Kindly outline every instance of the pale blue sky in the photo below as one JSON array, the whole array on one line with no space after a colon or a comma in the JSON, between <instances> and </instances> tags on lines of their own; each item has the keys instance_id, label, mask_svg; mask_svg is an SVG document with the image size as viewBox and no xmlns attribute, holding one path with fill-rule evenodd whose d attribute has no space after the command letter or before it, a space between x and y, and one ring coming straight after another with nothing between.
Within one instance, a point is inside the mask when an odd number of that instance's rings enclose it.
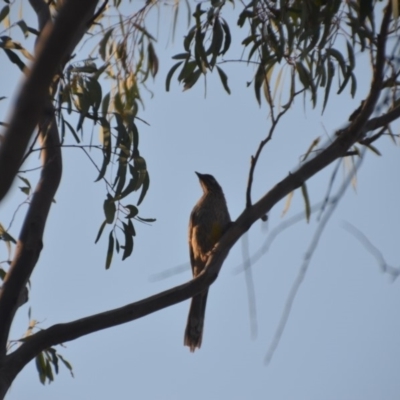
<instances>
[{"instance_id":1,"label":"pale blue sky","mask_svg":"<svg viewBox=\"0 0 400 400\"><path fill-rule=\"evenodd\" d=\"M44 386L39 383L34 363L29 363L14 383L6 399L13 400L32 398L66 400L107 399L180 400L229 399L320 400L394 400L400 397L400 320L397 313L400 300L399 281L391 283L389 276L382 274L376 261L354 237L343 229L342 221L348 221L362 231L382 252L390 265L399 266L399 228L400 224L398 172L400 168L399 149L386 137L377 144L383 158L367 151L366 159L357 177L357 188L348 190L324 233L297 298L280 344L270 365L266 367L263 360L280 318L286 298L317 226L314 216L309 224L303 221L282 233L275 241L269 251L253 268L258 318L258 336L251 339L246 288L243 274L234 274L242 259L240 242L231 252L218 279L210 290L202 349L193 354L182 344L189 302L182 303L133 322L67 343L58 351L74 365L74 379L63 366L54 383ZM190 211L202 193L194 171L213 174L224 188L232 219L243 211L250 158L270 127L266 104L259 108L252 89L245 86L254 73L252 68L237 64L225 65L232 91L231 97L225 93L216 75L208 74L207 99L202 84L183 94L175 79L170 94L164 91L165 76L174 61L169 57L181 51L182 30L178 30L176 44L166 47L164 24L161 17L158 52L161 63L159 74L154 84L155 98L146 100L146 110L139 115L150 123L150 127L139 124L141 153L147 162L151 179L150 189L140 209L140 216L158 218L152 227L137 223L134 255L123 263L116 255L110 270L104 271L106 234L96 246L94 240L103 218L102 205L105 195L103 183L92 183L98 175L81 151L69 148L64 151L64 175L46 228L43 251L32 278L30 301L33 318L40 321L43 328L59 322L66 322L133 302L191 279L189 271L158 282L151 281L152 275L188 261L187 228ZM255 200L267 191L296 166L312 141L319 135L325 140L344 124L368 90L369 68L358 68L359 90L354 101L347 95L332 97L323 116L320 107L312 111L308 97L305 103L299 98L264 151L256 172L253 196ZM269 231L280 223L284 201L272 210L268 223L257 222L248 233L250 252L255 252L266 239ZM333 166L307 182L311 200L316 203L324 197ZM0 95L10 95L15 88L16 70L0 52L0 64L7 78L2 80ZM23 198L16 187L0 208L0 222L7 226L15 206ZM13 337L18 338L26 329L28 308L27 304L21 308L13 327ZM301 194L297 190L286 219L304 209ZM239 58L241 49L233 48L226 58ZM12 233L17 236L17 227L26 208L22 207ZM227 6L226 18L235 30L235 22ZM8 103L1 101L0 112L5 115ZM345 171L341 168L336 181L341 184ZM6 259L3 245L0 249L0 260ZM89 138L91 127L87 126L85 132Z\"/></svg>"}]
</instances>

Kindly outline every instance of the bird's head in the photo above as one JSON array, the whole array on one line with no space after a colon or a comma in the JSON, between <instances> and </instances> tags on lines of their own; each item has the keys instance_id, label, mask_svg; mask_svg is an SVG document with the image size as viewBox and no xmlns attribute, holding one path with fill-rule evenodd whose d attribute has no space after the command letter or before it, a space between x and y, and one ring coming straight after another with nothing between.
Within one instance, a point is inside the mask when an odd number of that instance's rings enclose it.
<instances>
[{"instance_id":1,"label":"bird's head","mask_svg":"<svg viewBox=\"0 0 400 400\"><path fill-rule=\"evenodd\" d=\"M213 176L209 174L203 174L196 172L195 172L197 175L199 179L204 192L205 193L213 192L214 193L222 193L222 188Z\"/></svg>"}]
</instances>

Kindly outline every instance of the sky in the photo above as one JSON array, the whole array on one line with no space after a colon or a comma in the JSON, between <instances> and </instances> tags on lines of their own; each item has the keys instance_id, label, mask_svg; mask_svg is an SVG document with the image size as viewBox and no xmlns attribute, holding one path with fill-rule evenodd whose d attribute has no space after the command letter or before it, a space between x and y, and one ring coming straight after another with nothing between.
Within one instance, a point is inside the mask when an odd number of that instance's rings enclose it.
<instances>
[{"instance_id":1,"label":"sky","mask_svg":"<svg viewBox=\"0 0 400 400\"><path fill-rule=\"evenodd\" d=\"M399 281L381 272L377 261L345 227L346 221L356 227L382 252L388 264L399 268L398 242L400 221L398 173L400 169L399 148L388 138L382 138L376 145L382 156L367 152L354 187L349 187L324 231L294 303L280 342L270 363L265 365L264 360L277 328L290 291L318 226L317 213L307 222L302 220L279 234L261 259L252 266L257 317L257 334L252 333L245 275L238 266L243 264L242 241L238 242L230 253L217 280L210 289L202 348L193 354L182 345L189 300L138 320L66 343L56 349L73 365L74 379L62 365L54 383L43 385L39 382L34 362L27 365L14 382L7 396L8 400L29 398L54 399L125 399L162 400L199 399L352 400L398 399L400 391L400 321L398 317ZM245 86L256 71L239 63L224 63L232 93L227 95L215 74L207 76L207 97L202 84L184 93L174 78L169 94L164 89L165 76L174 62L170 57L179 52L185 25L178 27L175 43L167 40L169 14L164 11L158 22L160 72L151 88L155 95L146 99L144 111L139 115L151 125L140 124L140 150L149 167L151 186L140 209L140 217L158 219L151 225L137 223L134 254L123 262L115 255L110 270L104 270L107 236L93 244L103 218L104 184L94 182L98 174L83 153L76 149L64 149L64 175L46 226L43 250L31 280L30 302L19 309L12 331L13 340L23 335L29 323L28 310L43 329L59 322L67 322L134 302L189 280L191 276L189 263L186 271L157 281L153 277L189 261L187 231L190 212L201 195L201 189L194 171L213 174L223 187L232 219L243 211L250 159L271 125L265 101L259 108L252 89ZM253 199L257 200L296 167L312 141L319 136L323 143L345 124L350 114L365 96L369 86L370 71L360 61L358 95L352 100L348 93L337 97L333 91L325 112L321 116L321 104L313 111L309 99L298 98L263 152L255 174ZM304 210L304 202L300 192L296 190L289 211L282 217L285 199L272 209L267 222L257 221L247 234L248 251L253 254L265 243L273 229ZM17 69L0 53L2 80L0 96L13 96L19 77ZM311 203L317 203L325 197L333 165L307 182ZM15 209L24 199L16 181L13 190L0 206L0 222L7 227ZM18 212L11 233L16 236L26 208L24 204ZM335 187L336 191L350 170L340 166ZM223 11L233 30L238 9ZM4 99L0 104L0 120L5 120L10 103ZM234 46L226 59L240 58L240 46ZM1 245L0 260L6 259L6 247ZM148 23L157 32L156 17ZM30 9L25 9L26 18L33 18ZM34 183L36 174L28 176Z\"/></svg>"}]
</instances>

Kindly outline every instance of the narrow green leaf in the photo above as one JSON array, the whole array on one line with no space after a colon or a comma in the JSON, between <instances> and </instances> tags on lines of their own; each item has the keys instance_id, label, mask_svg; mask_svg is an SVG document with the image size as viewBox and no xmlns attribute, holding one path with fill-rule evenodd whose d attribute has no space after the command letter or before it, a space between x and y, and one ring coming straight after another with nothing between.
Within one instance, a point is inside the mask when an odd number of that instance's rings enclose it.
<instances>
[{"instance_id":1,"label":"narrow green leaf","mask_svg":"<svg viewBox=\"0 0 400 400\"><path fill-rule=\"evenodd\" d=\"M264 65L260 64L255 75L254 84L254 86L256 98L260 106L261 106L261 88L264 82L265 78L265 74Z\"/></svg>"},{"instance_id":2,"label":"narrow green leaf","mask_svg":"<svg viewBox=\"0 0 400 400\"><path fill-rule=\"evenodd\" d=\"M174 73L177 69L182 63L182 61L176 63L170 70L167 75L166 80L166 91L168 92L170 89L170 84L172 77Z\"/></svg>"},{"instance_id":3,"label":"narrow green leaf","mask_svg":"<svg viewBox=\"0 0 400 400\"><path fill-rule=\"evenodd\" d=\"M18 56L17 54L16 54L12 51L8 49L3 49L5 52L7 56L12 63L16 64L21 71L24 72L25 68L25 65Z\"/></svg>"},{"instance_id":4,"label":"narrow green leaf","mask_svg":"<svg viewBox=\"0 0 400 400\"><path fill-rule=\"evenodd\" d=\"M54 348L50 348L45 351L48 353L50 353L51 359L51 363L53 364L55 372L56 372L57 375L59 371L58 360L58 356L56 351Z\"/></svg>"},{"instance_id":5,"label":"narrow green leaf","mask_svg":"<svg viewBox=\"0 0 400 400\"><path fill-rule=\"evenodd\" d=\"M102 114L104 118L106 117L108 112L110 100L110 92L103 97L102 104Z\"/></svg>"},{"instance_id":6,"label":"narrow green leaf","mask_svg":"<svg viewBox=\"0 0 400 400\"><path fill-rule=\"evenodd\" d=\"M127 163L125 162L120 162L117 173L115 183L114 181L115 192L115 196L119 198L121 197L119 196L122 192L123 191L126 180L127 167Z\"/></svg>"},{"instance_id":7,"label":"narrow green leaf","mask_svg":"<svg viewBox=\"0 0 400 400\"><path fill-rule=\"evenodd\" d=\"M211 43L209 48L206 52L206 55L212 54L213 56L211 61L210 62L211 68L215 65L217 57L220 53L222 46L224 38L224 32L222 28L219 19L220 18L216 18L214 22L213 29L213 33Z\"/></svg>"},{"instance_id":8,"label":"narrow green leaf","mask_svg":"<svg viewBox=\"0 0 400 400\"><path fill-rule=\"evenodd\" d=\"M108 224L112 224L114 220L116 211L116 208L115 203L112 198L108 193L107 195L107 199L104 201L103 206L105 217L106 217L106 221Z\"/></svg>"},{"instance_id":9,"label":"narrow green leaf","mask_svg":"<svg viewBox=\"0 0 400 400\"><path fill-rule=\"evenodd\" d=\"M148 47L148 61L149 67L152 77L155 77L157 74L159 67L159 61L153 45L151 42L149 42Z\"/></svg>"},{"instance_id":10,"label":"narrow green leaf","mask_svg":"<svg viewBox=\"0 0 400 400\"><path fill-rule=\"evenodd\" d=\"M107 118L102 117L101 119L100 117L101 130L100 128L101 139L103 147L103 156L107 159L107 163L110 162L111 158L111 153L112 149L111 140L112 137L111 134L109 122L105 119Z\"/></svg>"},{"instance_id":11,"label":"narrow green leaf","mask_svg":"<svg viewBox=\"0 0 400 400\"><path fill-rule=\"evenodd\" d=\"M195 39L195 50L194 55L198 66L201 71L205 70L209 65L205 48L204 47L205 33L202 33L200 29L199 28L196 32Z\"/></svg>"},{"instance_id":12,"label":"narrow green leaf","mask_svg":"<svg viewBox=\"0 0 400 400\"><path fill-rule=\"evenodd\" d=\"M114 28L111 28L105 33L103 37L99 43L98 47L99 49L99 53L101 57L105 62L106 58L106 48L109 38L110 38Z\"/></svg>"},{"instance_id":13,"label":"narrow green leaf","mask_svg":"<svg viewBox=\"0 0 400 400\"><path fill-rule=\"evenodd\" d=\"M351 95L354 99L355 93L356 95L357 85L357 81L355 76L353 72L351 75Z\"/></svg>"},{"instance_id":14,"label":"narrow green leaf","mask_svg":"<svg viewBox=\"0 0 400 400\"><path fill-rule=\"evenodd\" d=\"M196 68L197 64L196 61L186 61L181 71L177 78L179 82L184 81L184 80L189 78L193 73L193 72Z\"/></svg>"},{"instance_id":15,"label":"narrow green leaf","mask_svg":"<svg viewBox=\"0 0 400 400\"><path fill-rule=\"evenodd\" d=\"M242 41L241 44L246 47L247 46L251 43L253 42L257 39L258 35L253 35L253 34L249 36Z\"/></svg>"},{"instance_id":16,"label":"narrow green leaf","mask_svg":"<svg viewBox=\"0 0 400 400\"><path fill-rule=\"evenodd\" d=\"M19 188L22 192L28 196L29 196L30 192L30 188L28 187L19 187Z\"/></svg>"},{"instance_id":17,"label":"narrow green leaf","mask_svg":"<svg viewBox=\"0 0 400 400\"><path fill-rule=\"evenodd\" d=\"M183 91L185 91L193 87L201 75L202 73L203 72L199 69L197 69L187 78L184 81L184 86Z\"/></svg>"},{"instance_id":18,"label":"narrow green leaf","mask_svg":"<svg viewBox=\"0 0 400 400\"><path fill-rule=\"evenodd\" d=\"M335 72L335 69L333 63L329 59L327 69L327 83L325 91L324 101L323 104L322 113L324 112L329 96L331 86L333 77Z\"/></svg>"},{"instance_id":19,"label":"narrow green leaf","mask_svg":"<svg viewBox=\"0 0 400 400\"><path fill-rule=\"evenodd\" d=\"M190 52L185 52L187 53L180 53L172 57L172 59L179 60L188 60L190 57Z\"/></svg>"},{"instance_id":20,"label":"narrow green leaf","mask_svg":"<svg viewBox=\"0 0 400 400\"><path fill-rule=\"evenodd\" d=\"M302 162L304 162L310 154L319 143L320 141L320 137L315 138L307 150L305 154L302 158Z\"/></svg>"},{"instance_id":21,"label":"narrow green leaf","mask_svg":"<svg viewBox=\"0 0 400 400\"><path fill-rule=\"evenodd\" d=\"M46 366L44 357L43 352L40 352L35 358L35 362L37 370L39 374L39 379L42 384L45 384L46 380Z\"/></svg>"},{"instance_id":22,"label":"narrow green leaf","mask_svg":"<svg viewBox=\"0 0 400 400\"><path fill-rule=\"evenodd\" d=\"M300 81L303 85L305 89L308 89L310 86L311 80L309 71L306 68L301 62L296 62L296 70L297 70Z\"/></svg>"},{"instance_id":23,"label":"narrow green leaf","mask_svg":"<svg viewBox=\"0 0 400 400\"><path fill-rule=\"evenodd\" d=\"M186 52L190 52L190 46L196 32L196 25L189 30L188 35L184 37L184 43L183 41L184 48Z\"/></svg>"},{"instance_id":24,"label":"narrow green leaf","mask_svg":"<svg viewBox=\"0 0 400 400\"><path fill-rule=\"evenodd\" d=\"M107 220L104 220L100 227L97 235L95 241L96 244L100 238L107 223Z\"/></svg>"},{"instance_id":25,"label":"narrow green leaf","mask_svg":"<svg viewBox=\"0 0 400 400\"><path fill-rule=\"evenodd\" d=\"M78 96L78 102L77 106L80 113L79 118L76 129L78 131L82 128L84 120L85 119L91 105L90 97L86 91Z\"/></svg>"},{"instance_id":26,"label":"narrow green leaf","mask_svg":"<svg viewBox=\"0 0 400 400\"><path fill-rule=\"evenodd\" d=\"M124 260L131 255L131 254L133 250L133 237L130 232L130 230L127 224L123 223L123 230L125 238L124 252L123 255L122 260Z\"/></svg>"},{"instance_id":27,"label":"narrow green leaf","mask_svg":"<svg viewBox=\"0 0 400 400\"><path fill-rule=\"evenodd\" d=\"M224 44L221 54L225 54L229 49L231 44L231 35L229 26L225 20L223 19L221 19L221 25L223 29L224 33Z\"/></svg>"},{"instance_id":28,"label":"narrow green leaf","mask_svg":"<svg viewBox=\"0 0 400 400\"><path fill-rule=\"evenodd\" d=\"M347 84L351 77L351 69L352 68L348 67L348 71L346 76L345 76L343 81L338 90L337 94L340 94L344 89L347 85Z\"/></svg>"},{"instance_id":29,"label":"narrow green leaf","mask_svg":"<svg viewBox=\"0 0 400 400\"><path fill-rule=\"evenodd\" d=\"M74 376L73 373L73 368L71 364L65 359L64 358L64 357L59 354L58 355L59 358L62 362L67 368L70 372L72 377Z\"/></svg>"},{"instance_id":30,"label":"narrow green leaf","mask_svg":"<svg viewBox=\"0 0 400 400\"><path fill-rule=\"evenodd\" d=\"M46 376L49 382L49 383L53 381L54 381L54 377L51 365L49 361L47 359L46 364Z\"/></svg>"},{"instance_id":31,"label":"narrow green leaf","mask_svg":"<svg viewBox=\"0 0 400 400\"><path fill-rule=\"evenodd\" d=\"M89 78L87 81L86 86L88 95L90 100L90 104L93 109L94 113L97 114L99 108L102 102L102 89L100 84L97 80L93 78Z\"/></svg>"},{"instance_id":32,"label":"narrow green leaf","mask_svg":"<svg viewBox=\"0 0 400 400\"><path fill-rule=\"evenodd\" d=\"M381 156L382 155L378 149L374 146L370 144L366 144L364 145L374 153L379 156Z\"/></svg>"},{"instance_id":33,"label":"narrow green leaf","mask_svg":"<svg viewBox=\"0 0 400 400\"><path fill-rule=\"evenodd\" d=\"M156 221L156 219L154 218L144 218L137 216L136 219L141 220L139 221L151 223Z\"/></svg>"},{"instance_id":34,"label":"narrow green leaf","mask_svg":"<svg viewBox=\"0 0 400 400\"><path fill-rule=\"evenodd\" d=\"M15 244L17 243L15 239L8 233L1 223L0 224L0 239L5 241L8 242L13 242Z\"/></svg>"},{"instance_id":35,"label":"narrow green leaf","mask_svg":"<svg viewBox=\"0 0 400 400\"><path fill-rule=\"evenodd\" d=\"M138 208L136 206L132 205L128 205L124 207L129 210L129 212L126 216L126 218L132 218L136 216L139 212Z\"/></svg>"},{"instance_id":36,"label":"narrow green leaf","mask_svg":"<svg viewBox=\"0 0 400 400\"><path fill-rule=\"evenodd\" d=\"M21 20L17 22L18 27L19 26L23 33L25 38L27 38L29 35L29 30L27 25L24 20L21 19Z\"/></svg>"},{"instance_id":37,"label":"narrow green leaf","mask_svg":"<svg viewBox=\"0 0 400 400\"><path fill-rule=\"evenodd\" d=\"M306 183L304 182L301 187L301 189L303 197L305 204L305 212L307 223L309 222L311 213L311 209L310 202L306 185Z\"/></svg>"},{"instance_id":38,"label":"narrow green leaf","mask_svg":"<svg viewBox=\"0 0 400 400\"><path fill-rule=\"evenodd\" d=\"M104 178L104 176L106 172L108 163L109 163L106 157L103 157L103 161L101 169L100 168L99 174L95 181L96 182L97 182Z\"/></svg>"},{"instance_id":39,"label":"narrow green leaf","mask_svg":"<svg viewBox=\"0 0 400 400\"><path fill-rule=\"evenodd\" d=\"M137 205L140 205L144 198L146 194L150 184L150 181L149 174L146 170L146 174L143 181L142 190L139 199L137 203Z\"/></svg>"},{"instance_id":40,"label":"narrow green leaf","mask_svg":"<svg viewBox=\"0 0 400 400\"><path fill-rule=\"evenodd\" d=\"M221 67L216 66L217 70L218 73L222 84L225 90L228 94L231 94L230 87L229 89L228 82L228 78L224 71L220 68Z\"/></svg>"},{"instance_id":41,"label":"narrow green leaf","mask_svg":"<svg viewBox=\"0 0 400 400\"><path fill-rule=\"evenodd\" d=\"M127 228L129 232L132 236L136 236L136 233L131 219L129 219L127 224L128 228Z\"/></svg>"},{"instance_id":42,"label":"narrow green leaf","mask_svg":"<svg viewBox=\"0 0 400 400\"><path fill-rule=\"evenodd\" d=\"M328 50L327 48L327 54L328 54L330 58L331 56L335 58L337 61L341 69L343 76L346 76L347 67L343 56L341 52L333 48L329 48Z\"/></svg>"},{"instance_id":43,"label":"narrow green leaf","mask_svg":"<svg viewBox=\"0 0 400 400\"><path fill-rule=\"evenodd\" d=\"M355 61L354 52L353 46L351 45L349 41L346 41L348 55L348 59L349 63L351 69L354 69L355 65Z\"/></svg>"},{"instance_id":44,"label":"narrow green leaf","mask_svg":"<svg viewBox=\"0 0 400 400\"><path fill-rule=\"evenodd\" d=\"M29 180L19 175L18 174L18 178L22 180L27 186L27 187L31 188L31 184L30 184Z\"/></svg>"},{"instance_id":45,"label":"narrow green leaf","mask_svg":"<svg viewBox=\"0 0 400 400\"><path fill-rule=\"evenodd\" d=\"M10 9L9 5L5 5L7 6L4 6L0 12L0 22L4 20L9 14Z\"/></svg>"},{"instance_id":46,"label":"narrow green leaf","mask_svg":"<svg viewBox=\"0 0 400 400\"><path fill-rule=\"evenodd\" d=\"M76 132L72 126L72 125L67 122L69 121L64 120L65 123L68 128L72 134L75 140L79 145L80 141L80 140Z\"/></svg>"},{"instance_id":47,"label":"narrow green leaf","mask_svg":"<svg viewBox=\"0 0 400 400\"><path fill-rule=\"evenodd\" d=\"M109 240L107 253L106 260L105 268L108 269L110 267L112 260L114 248L114 240L113 231L111 231L109 235Z\"/></svg>"}]
</instances>

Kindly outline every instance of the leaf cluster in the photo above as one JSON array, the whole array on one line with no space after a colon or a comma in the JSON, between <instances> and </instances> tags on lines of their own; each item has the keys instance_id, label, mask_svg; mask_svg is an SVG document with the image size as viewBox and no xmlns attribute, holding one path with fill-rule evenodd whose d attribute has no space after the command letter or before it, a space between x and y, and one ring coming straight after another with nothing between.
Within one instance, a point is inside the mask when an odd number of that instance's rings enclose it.
<instances>
[{"instance_id":1,"label":"leaf cluster","mask_svg":"<svg viewBox=\"0 0 400 400\"><path fill-rule=\"evenodd\" d=\"M91 39L101 37L91 55L83 61L75 61L73 56L64 69L54 79L54 85L51 90L56 112L62 146L72 146L68 144L70 137L75 143L74 147L82 149L95 165L98 173L96 182L105 182L107 194L104 204L113 204L117 210L126 210L134 206L136 210L135 215L131 212L127 223L121 221L120 217L111 218L110 207L105 208L106 220L102 223L96 239L98 241L106 224L112 225L109 238L113 237L116 251L123 249L123 259L127 258L132 252L135 233L132 220L152 223L153 219L140 219L137 207L141 204L150 186L150 179L146 161L139 149L139 129L137 123L142 106L141 89L146 89L146 81L158 74L159 63L155 48L155 38L146 28L144 22L151 5L147 5L132 15L125 17L119 12L118 3L113 10L117 12L116 22L104 18L103 12L96 16L96 22L90 35ZM33 56L18 42L12 39L16 28L23 31L25 39L29 33L38 33L22 19L15 23L7 22L9 36L0 36L0 48L4 51L11 62L24 72L27 67L17 53L21 53L28 61L33 61ZM92 137L89 145L84 144L87 140L87 128L91 125L99 131L100 144L92 144ZM84 148L91 147L101 150L101 160L94 160ZM0 20L9 19L10 6L6 5L0 12ZM138 192L135 206L129 204L132 200L122 204L133 192ZM117 225L124 234L124 244L120 244L115 232ZM29 184L20 189L29 196L30 188ZM110 267L110 245L105 267ZM58 3L51 4L57 13ZM32 146L25 158L36 149ZM20 178L28 182L21 171Z\"/></svg>"},{"instance_id":2,"label":"leaf cluster","mask_svg":"<svg viewBox=\"0 0 400 400\"><path fill-rule=\"evenodd\" d=\"M263 91L267 102L271 102L270 89L270 80L273 70L277 65L290 68L295 79L291 79L289 91L289 103L299 91L310 94L312 106L316 107L319 88L323 91L322 110L326 108L335 75L337 79L337 94L342 93L344 89L350 85L350 93L354 97L357 87L357 81L354 71L356 64L356 51L362 52L374 46L375 35L374 10L376 2L343 1L339 0L327 1L311 1L289 0L278 2L270 0L253 0L244 6L237 19L237 26L248 31L241 43L244 49L242 61L257 65L252 81L257 101L261 104L261 96ZM194 23L183 40L184 53L177 54L172 58L179 60L169 71L166 81L166 89L170 90L171 78L180 67L178 81L182 83L185 90L194 86L201 75L216 68L225 90L230 93L227 82L228 78L218 64L225 62L222 58L229 49L231 42L230 28L228 22L221 16L225 2L221 2L216 5L212 4L207 11L199 4L192 16Z\"/></svg>"},{"instance_id":3,"label":"leaf cluster","mask_svg":"<svg viewBox=\"0 0 400 400\"><path fill-rule=\"evenodd\" d=\"M214 6L211 6L207 11L202 9L202 3L198 4L193 15L195 22L184 39L183 45L185 52L176 55L171 58L179 60L170 70L166 79L166 90L169 91L171 80L176 70L181 67L178 77L178 81L184 85L184 90L189 89L195 85L201 75L205 75L207 70L211 71L216 67L222 84L225 90L230 94L230 89L228 85L228 78L222 68L216 65L218 58L222 56L229 50L231 43L231 35L229 26L225 19L221 18L221 11L224 1Z\"/></svg>"}]
</instances>

